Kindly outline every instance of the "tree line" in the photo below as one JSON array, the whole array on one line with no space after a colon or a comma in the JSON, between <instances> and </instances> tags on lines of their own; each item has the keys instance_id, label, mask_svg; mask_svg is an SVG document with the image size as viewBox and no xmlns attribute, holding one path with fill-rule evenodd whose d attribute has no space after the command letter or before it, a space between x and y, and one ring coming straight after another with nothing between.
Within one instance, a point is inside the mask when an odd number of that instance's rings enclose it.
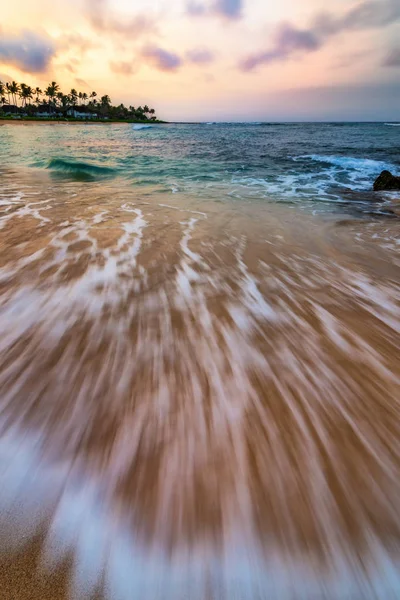
<instances>
[{"instance_id":1,"label":"tree line","mask_svg":"<svg viewBox=\"0 0 400 600\"><path fill-rule=\"evenodd\" d=\"M79 92L73 87L67 95L61 91L59 85L53 80L43 91L38 87L32 87L24 83L10 82L4 83L0 81L0 111L3 106L3 112L10 112L11 107L13 112L34 116L46 111L50 114L65 116L70 109L74 109L80 112L96 114L101 118L136 120L142 121L149 120L156 120L155 110L145 105L136 108L132 106L126 107L122 104L113 107L110 97L106 94L99 98L96 92L92 91L89 95L85 92Z\"/></svg>"}]
</instances>

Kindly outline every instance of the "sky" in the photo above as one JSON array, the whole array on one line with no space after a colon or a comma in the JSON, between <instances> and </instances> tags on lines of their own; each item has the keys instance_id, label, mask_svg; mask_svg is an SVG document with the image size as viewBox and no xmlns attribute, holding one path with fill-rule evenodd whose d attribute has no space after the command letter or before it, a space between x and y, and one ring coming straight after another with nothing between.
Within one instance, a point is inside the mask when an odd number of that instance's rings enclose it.
<instances>
[{"instance_id":1,"label":"sky","mask_svg":"<svg viewBox=\"0 0 400 600\"><path fill-rule=\"evenodd\" d=\"M400 0L222 0L67 0L13 0L2 5L0 27L0 81L15 80L42 88L55 79L66 94L72 88L89 93L95 89L99 96L108 93L113 103L137 106L145 104L155 108L158 116L167 120L202 121L400 120Z\"/></svg>"}]
</instances>

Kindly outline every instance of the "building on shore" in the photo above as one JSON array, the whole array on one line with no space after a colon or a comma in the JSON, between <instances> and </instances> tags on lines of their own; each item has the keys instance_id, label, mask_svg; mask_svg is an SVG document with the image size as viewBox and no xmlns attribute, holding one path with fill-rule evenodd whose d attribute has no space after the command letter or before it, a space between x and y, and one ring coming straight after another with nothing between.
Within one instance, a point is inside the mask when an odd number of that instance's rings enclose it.
<instances>
[{"instance_id":1,"label":"building on shore","mask_svg":"<svg viewBox=\"0 0 400 600\"><path fill-rule=\"evenodd\" d=\"M73 108L70 108L66 113L67 116L79 119L96 119L98 118L98 114L90 111L85 107L77 107Z\"/></svg>"}]
</instances>

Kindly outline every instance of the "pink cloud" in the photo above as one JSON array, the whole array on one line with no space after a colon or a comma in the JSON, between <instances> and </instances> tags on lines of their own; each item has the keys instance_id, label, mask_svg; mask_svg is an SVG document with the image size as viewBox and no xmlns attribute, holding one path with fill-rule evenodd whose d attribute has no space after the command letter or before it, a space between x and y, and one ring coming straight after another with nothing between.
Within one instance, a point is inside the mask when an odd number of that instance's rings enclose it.
<instances>
[{"instance_id":1,"label":"pink cloud","mask_svg":"<svg viewBox=\"0 0 400 600\"><path fill-rule=\"evenodd\" d=\"M186 7L188 14L192 16L217 15L230 19L237 19L242 16L243 0L213 0L211 3L207 4L201 1L195 0L189 0Z\"/></svg>"},{"instance_id":2,"label":"pink cloud","mask_svg":"<svg viewBox=\"0 0 400 600\"><path fill-rule=\"evenodd\" d=\"M46 72L52 60L56 53L56 46L52 40L46 36L40 36L33 32L29 31L23 31L20 35L14 36L8 36L0 31L0 62L14 66L27 73L39 73Z\"/></svg>"},{"instance_id":3,"label":"pink cloud","mask_svg":"<svg viewBox=\"0 0 400 600\"><path fill-rule=\"evenodd\" d=\"M186 54L187 59L191 62L195 64L208 64L212 62L215 58L214 53L209 50L205 48L194 48L196 49L189 50Z\"/></svg>"},{"instance_id":4,"label":"pink cloud","mask_svg":"<svg viewBox=\"0 0 400 600\"><path fill-rule=\"evenodd\" d=\"M243 71L249 71L262 64L267 64L288 59L299 52L308 53L316 51L326 44L331 38L343 32L370 29L378 29L387 27L400 19L400 0L365 0L342 15L334 15L327 12L316 16L309 27L302 29L290 23L283 23L277 29L272 45L267 49L249 56L241 62L240 66Z\"/></svg>"},{"instance_id":5,"label":"pink cloud","mask_svg":"<svg viewBox=\"0 0 400 600\"><path fill-rule=\"evenodd\" d=\"M180 67L182 63L182 59L176 54L168 51L156 46L148 46L142 51L142 56L146 59L156 68L161 71L171 72L176 70Z\"/></svg>"}]
</instances>

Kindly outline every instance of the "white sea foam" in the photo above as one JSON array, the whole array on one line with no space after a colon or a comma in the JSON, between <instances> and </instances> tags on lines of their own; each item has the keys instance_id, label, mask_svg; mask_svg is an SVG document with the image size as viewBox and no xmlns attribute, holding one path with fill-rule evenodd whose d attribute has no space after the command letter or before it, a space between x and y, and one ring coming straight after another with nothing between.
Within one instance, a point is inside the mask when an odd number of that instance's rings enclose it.
<instances>
[{"instance_id":1,"label":"white sea foam","mask_svg":"<svg viewBox=\"0 0 400 600\"><path fill-rule=\"evenodd\" d=\"M198 214L206 218L207 218L207 214L203 212L194 210L187 209L183 209L179 207L166 204L162 203L159 203L158 206L175 210L185 213Z\"/></svg>"},{"instance_id":2,"label":"white sea foam","mask_svg":"<svg viewBox=\"0 0 400 600\"><path fill-rule=\"evenodd\" d=\"M134 530L123 514L113 512L104 496L100 482L83 480L78 465L68 461L51 466L43 458L37 438L19 434L15 429L0 438L0 455L3 465L0 471L1 494L0 507L1 541L3 550L21 549L28 539L34 536L49 524L40 561L41 570L50 572L69 558L73 558L70 598L89 600L104 583L106 598L124 600L143 597L149 600L200 600L206 596L206 587L213 597L223 600L250 600L261 597L273 600L308 600L312 598L335 600L361 598L365 600L397 598L400 587L400 575L398 566L384 546L373 540L373 554L367 579L365 575L365 565L361 567L339 554L334 557L334 575L319 572L300 558L283 560L271 545L267 562L256 542L234 528L226 535L224 548L217 552L212 547L200 546L190 552L183 550L170 558L156 546L146 548L135 535Z\"/></svg>"},{"instance_id":3,"label":"white sea foam","mask_svg":"<svg viewBox=\"0 0 400 600\"><path fill-rule=\"evenodd\" d=\"M141 124L137 124L133 125L133 130L140 130L152 128L152 126L151 125Z\"/></svg>"},{"instance_id":4,"label":"white sea foam","mask_svg":"<svg viewBox=\"0 0 400 600\"><path fill-rule=\"evenodd\" d=\"M314 173L300 173L302 174L278 175L273 178L268 179L249 177L240 177L236 176L232 178L232 183L241 186L241 187L230 192L230 195L239 198L253 197L255 198L259 197L283 199L308 201L317 198L323 200L331 198L334 202L339 201L338 195L327 193L327 186L335 184L334 176L327 174L322 178Z\"/></svg>"},{"instance_id":5,"label":"white sea foam","mask_svg":"<svg viewBox=\"0 0 400 600\"><path fill-rule=\"evenodd\" d=\"M325 202L347 202L347 199L342 199L338 193L336 188L345 188L357 191L371 190L373 181L382 170L389 170L395 173L398 168L395 164L382 161L344 156L311 154L294 157L295 162L310 160L321 164L321 171L311 170L307 172L301 171L283 175L277 175L267 179L235 175L232 179L232 183L244 186L244 191L238 190L230 192L239 197L247 195L259 195L261 190L267 196L280 198L309 200L317 198Z\"/></svg>"},{"instance_id":6,"label":"white sea foam","mask_svg":"<svg viewBox=\"0 0 400 600\"><path fill-rule=\"evenodd\" d=\"M327 163L346 170L353 170L368 175L375 173L378 173L383 170L395 170L399 168L392 163L363 158L357 158L348 156L311 154L309 155L304 155L294 158L294 160L305 159L309 159L323 163Z\"/></svg>"},{"instance_id":7,"label":"white sea foam","mask_svg":"<svg viewBox=\"0 0 400 600\"><path fill-rule=\"evenodd\" d=\"M181 600L266 598L280 600L395 598L400 585L399 569L369 524L369 516L351 476L352 452L343 458L334 435L337 420L349 427L358 447L366 448L392 486L381 487L366 474L368 463L361 460L358 476L390 518L396 511L399 451L398 440L389 440L385 451L362 411L368 401L363 382L371 377L377 399L394 411L398 409L395 394L398 378L386 363L395 354L399 331L398 312L399 291L394 282L375 281L362 272L335 264L333 252L328 258L298 251L296 244L280 254L287 232L271 233L267 222L261 237L270 237L274 253L258 252L252 232L229 234L229 219L205 218L203 213L166 205L138 206L126 199L122 205L112 197L106 209L96 214L82 205L77 215L66 209L48 242L53 251L45 267L63 267L71 258L68 247L78 241L91 242L89 267L77 280L48 275L45 285L35 285L34 272L21 276L19 288L3 289L4 304L0 304L0 356L6 356L25 335L28 342L0 374L2 408L23 405L14 418L21 424L30 407L46 409L33 439L14 428L0 437L0 483L5 524L18 527L10 541L22 544L46 520L50 523L42 563L49 567L73 555L73 598L89 598L104 579L107 599ZM222 510L222 543L217 549L212 535L186 543L184 534L169 555L161 550L169 527L179 536L187 509L203 499L212 498L214 510ZM347 543L321 452L321 445L342 488L349 493L354 524L359 518L371 552L363 562ZM291 548L297 548L296 497L315 522L331 572L304 561ZM254 516L260 505L271 500L270 513L285 514L280 532L285 550L272 534L261 534ZM98 462L82 448L99 418L101 427L116 418L112 441L100 438L101 447L107 450ZM144 509L136 504L148 475L157 491L155 499L154 535L147 544L139 532L151 503L143 492ZM41 379L37 372L54 354L65 331L87 324L86 336L72 335L68 347ZM145 256L153 244L158 276L148 288ZM116 232L114 246L102 248L95 235L97 226ZM128 478L132 486L128 501L112 503ZM63 459L52 466L44 460L54 443ZM3 269L13 274L26 265L26 258ZM353 379L346 368L357 364L363 377ZM204 495L196 493L199 473L204 474ZM275 418L278 405L287 409L284 423ZM383 353L374 344L375 339L393 344ZM84 343L84 357L94 358L82 367L80 344ZM146 460L159 445L160 461ZM49 224L35 214L40 233ZM134 391L134 402L126 403L125 390ZM250 484L256 467L262 483ZM376 423L376 431L389 438L383 424ZM143 471L132 476L132 464L138 464ZM256 383L261 381L267 392L263 397ZM255 415L250 437L248 433L250 415ZM166 213L165 228L159 226L161 214ZM289 447L297 450L295 460L290 458ZM61 405L66 412L54 422ZM60 400L66 389L67 409ZM231 258L224 260L221 247ZM256 258L264 259L260 270Z\"/></svg>"}]
</instances>

